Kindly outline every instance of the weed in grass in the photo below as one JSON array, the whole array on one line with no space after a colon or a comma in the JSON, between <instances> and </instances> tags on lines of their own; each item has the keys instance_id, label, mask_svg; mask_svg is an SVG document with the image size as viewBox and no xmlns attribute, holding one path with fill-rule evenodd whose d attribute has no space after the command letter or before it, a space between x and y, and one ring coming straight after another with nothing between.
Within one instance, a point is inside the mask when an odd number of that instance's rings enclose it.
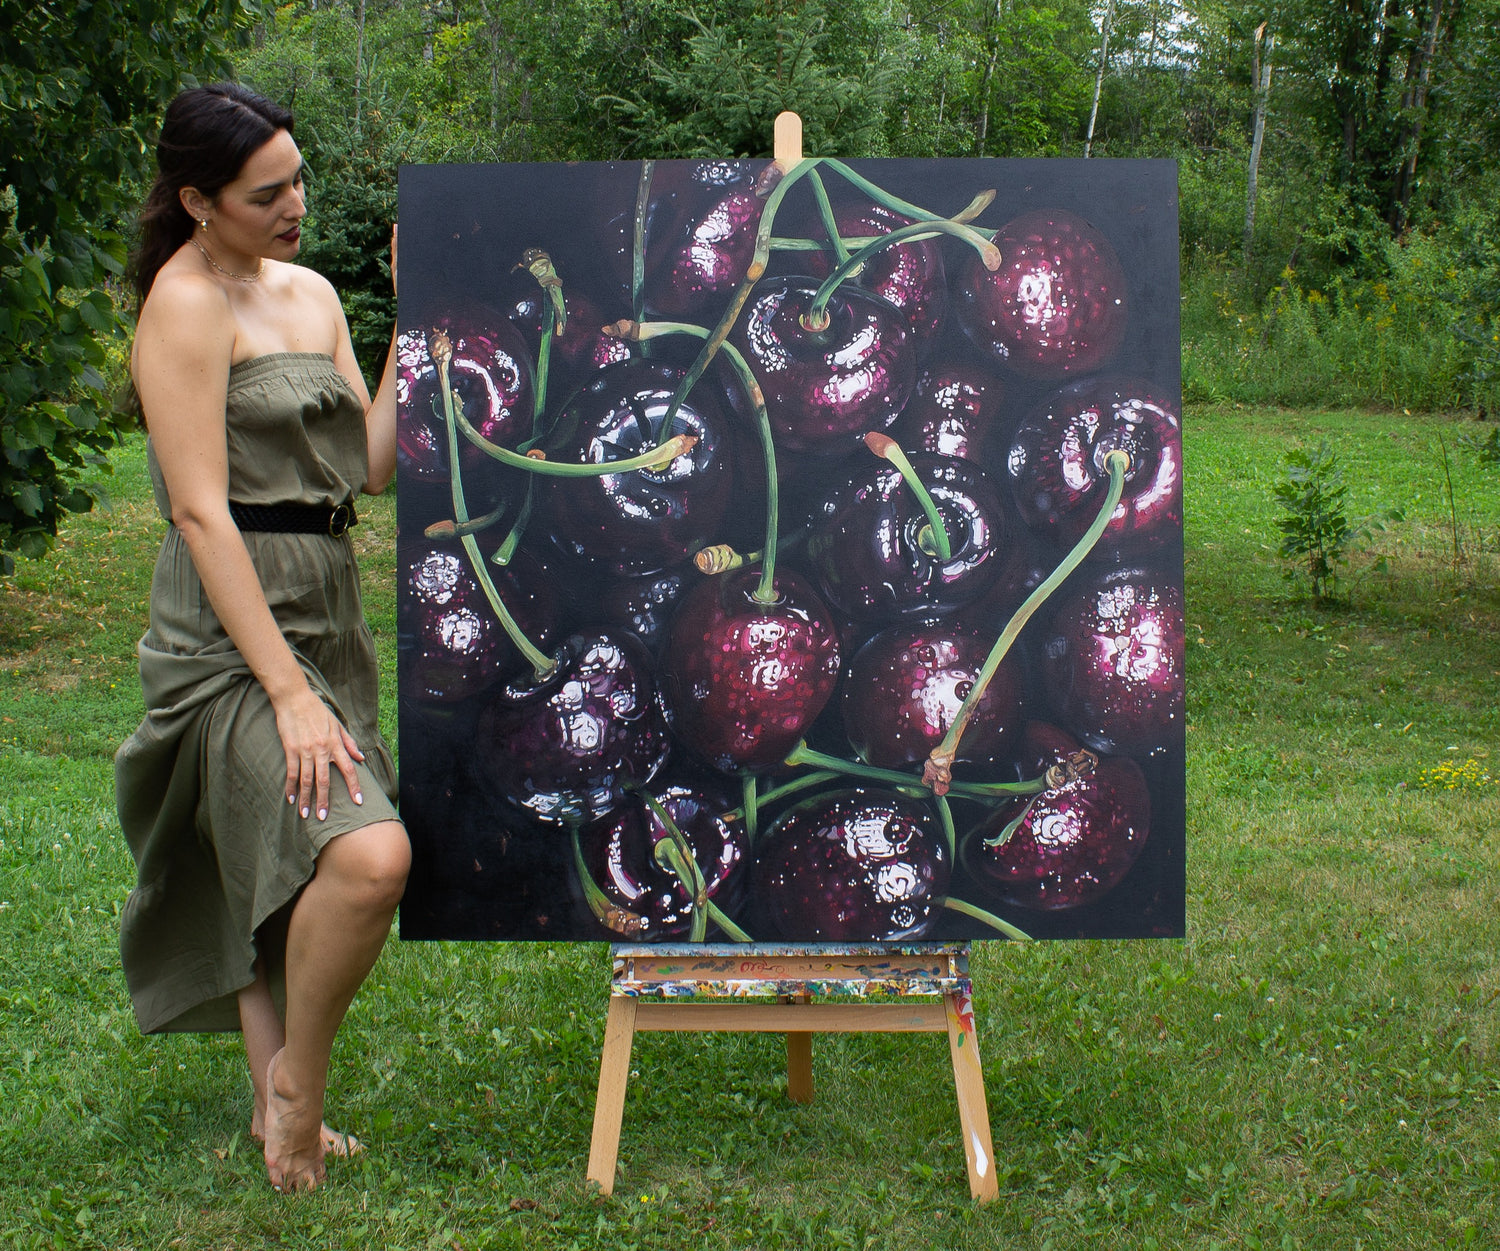
<instances>
[{"instance_id":1,"label":"weed in grass","mask_svg":"<svg viewBox=\"0 0 1500 1251\"><path fill-rule=\"evenodd\" d=\"M1313 452L1295 448L1286 455L1286 477L1273 488L1284 514L1277 522L1283 536L1278 554L1295 563L1286 575L1294 579L1300 571L1308 576L1315 600L1325 601L1336 577L1335 566L1347 560L1345 549L1352 537L1345 507L1348 491L1334 453L1325 440Z\"/></svg>"},{"instance_id":2,"label":"weed in grass","mask_svg":"<svg viewBox=\"0 0 1500 1251\"><path fill-rule=\"evenodd\" d=\"M1472 757L1461 762L1442 762L1435 766L1421 770L1413 784L1419 790L1473 791L1484 793L1500 786L1500 779L1493 776L1487 766Z\"/></svg>"}]
</instances>

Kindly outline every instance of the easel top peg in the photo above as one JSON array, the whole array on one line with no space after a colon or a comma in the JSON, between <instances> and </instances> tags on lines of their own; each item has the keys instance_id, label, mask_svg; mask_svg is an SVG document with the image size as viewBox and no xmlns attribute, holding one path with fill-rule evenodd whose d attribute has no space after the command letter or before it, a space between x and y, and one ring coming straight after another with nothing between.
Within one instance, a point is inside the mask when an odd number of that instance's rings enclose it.
<instances>
[{"instance_id":1,"label":"easel top peg","mask_svg":"<svg viewBox=\"0 0 1500 1251\"><path fill-rule=\"evenodd\" d=\"M802 146L802 121L799 115L790 111L784 111L777 116L774 123L773 155L775 163L780 166L783 172L788 172L803 159Z\"/></svg>"}]
</instances>

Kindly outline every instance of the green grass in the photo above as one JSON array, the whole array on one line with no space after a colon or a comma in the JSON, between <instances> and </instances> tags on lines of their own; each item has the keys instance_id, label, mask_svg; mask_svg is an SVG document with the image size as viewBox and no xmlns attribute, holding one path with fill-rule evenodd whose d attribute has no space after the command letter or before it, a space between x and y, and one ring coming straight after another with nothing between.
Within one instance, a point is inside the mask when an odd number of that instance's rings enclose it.
<instances>
[{"instance_id":1,"label":"green grass","mask_svg":"<svg viewBox=\"0 0 1500 1251\"><path fill-rule=\"evenodd\" d=\"M1440 418L1222 408L1188 414L1189 938L1182 942L978 946L975 999L1003 1199L982 1210L969 1203L945 1046L940 1038L841 1036L816 1041L814 1104L788 1103L780 1041L769 1037L648 1035L637 1041L614 1198L589 1197L583 1186L609 970L605 947L391 943L351 1013L335 1054L330 1119L363 1134L372 1148L313 1196L275 1197L246 1133L251 1101L235 1038L137 1034L116 959L116 914L132 880L113 812L110 754L141 713L132 664L157 536L138 445L121 455L115 511L76 519L49 560L0 585L0 1245L77 1247L1124 1248L1420 1248L1500 1246L1500 785L1500 713L1500 480L1454 443L1460 428ZM1327 437L1341 457L1356 513L1400 507L1406 515L1346 570L1340 606L1317 608L1281 576L1271 490L1287 447ZM387 658L393 648L390 503L360 527L370 611ZM1450 448L1451 504L1438 439Z\"/></svg>"}]
</instances>

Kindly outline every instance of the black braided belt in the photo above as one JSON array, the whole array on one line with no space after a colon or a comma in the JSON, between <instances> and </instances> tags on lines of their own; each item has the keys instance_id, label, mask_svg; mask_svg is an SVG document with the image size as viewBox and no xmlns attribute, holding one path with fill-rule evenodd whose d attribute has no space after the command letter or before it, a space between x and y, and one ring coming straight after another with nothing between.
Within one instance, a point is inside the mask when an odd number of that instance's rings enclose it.
<instances>
[{"instance_id":1,"label":"black braided belt","mask_svg":"<svg viewBox=\"0 0 1500 1251\"><path fill-rule=\"evenodd\" d=\"M229 512L241 532L266 532L324 534L337 537L359 522L353 504L342 504L331 507L288 504L280 505L253 505L229 501Z\"/></svg>"}]
</instances>

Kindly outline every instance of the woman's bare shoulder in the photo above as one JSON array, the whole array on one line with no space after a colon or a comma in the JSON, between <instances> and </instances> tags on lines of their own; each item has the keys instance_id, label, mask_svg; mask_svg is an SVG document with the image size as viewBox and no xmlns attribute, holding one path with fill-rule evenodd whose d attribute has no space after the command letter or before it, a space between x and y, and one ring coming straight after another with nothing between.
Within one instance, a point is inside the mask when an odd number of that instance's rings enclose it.
<instances>
[{"instance_id":1,"label":"woman's bare shoulder","mask_svg":"<svg viewBox=\"0 0 1500 1251\"><path fill-rule=\"evenodd\" d=\"M299 296L318 300L321 303L339 304L340 302L335 289L329 280L316 271L298 263L267 261L267 267L275 265L279 272L285 273L289 281Z\"/></svg>"},{"instance_id":2,"label":"woman's bare shoulder","mask_svg":"<svg viewBox=\"0 0 1500 1251\"><path fill-rule=\"evenodd\" d=\"M175 257L159 272L141 309L137 324L137 341L158 339L191 340L201 336L211 341L220 337L227 330L232 339L234 323L233 311L224 289L209 276L196 272L193 267L175 264Z\"/></svg>"},{"instance_id":3,"label":"woman's bare shoulder","mask_svg":"<svg viewBox=\"0 0 1500 1251\"><path fill-rule=\"evenodd\" d=\"M145 375L165 375L180 380L186 375L227 373L236 333L235 315L224 290L211 278L169 261L160 271L142 307L137 324L132 353L132 372L139 388Z\"/></svg>"}]
</instances>

